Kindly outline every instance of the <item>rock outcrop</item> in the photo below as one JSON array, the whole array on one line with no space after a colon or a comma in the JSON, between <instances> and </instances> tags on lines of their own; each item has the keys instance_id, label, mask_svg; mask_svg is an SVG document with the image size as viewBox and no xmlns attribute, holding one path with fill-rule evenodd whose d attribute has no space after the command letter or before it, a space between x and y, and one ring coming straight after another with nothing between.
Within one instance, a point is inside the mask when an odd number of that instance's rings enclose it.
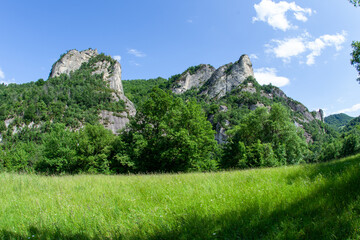
<instances>
[{"instance_id":1,"label":"rock outcrop","mask_svg":"<svg viewBox=\"0 0 360 240\"><path fill-rule=\"evenodd\" d=\"M224 96L228 92L229 92L238 86L250 76L254 77L252 66L250 59L247 55L242 55L238 61L234 63L230 63L222 66L215 70L212 66L203 64L198 66L196 71L192 73L186 70L174 84L172 88L172 91L177 94L180 94L194 87L203 89L200 94L207 94L210 99L216 98L218 99Z\"/></svg>"},{"instance_id":2,"label":"rock outcrop","mask_svg":"<svg viewBox=\"0 0 360 240\"><path fill-rule=\"evenodd\" d=\"M83 63L88 62L90 59L98 54L97 50L90 49L86 50L80 52L74 49L69 51L60 58L53 66L49 77L56 77L62 74L68 74L68 75L73 71L75 71L79 69Z\"/></svg>"},{"instance_id":3,"label":"rock outcrop","mask_svg":"<svg viewBox=\"0 0 360 240\"><path fill-rule=\"evenodd\" d=\"M216 98L218 99L224 96L228 92L229 92L238 86L243 82L250 76L254 77L252 66L250 59L247 55L242 55L238 61L233 64L231 63L223 66L216 70L207 83L206 82L207 87L203 94L207 94L211 99Z\"/></svg>"},{"instance_id":4,"label":"rock outcrop","mask_svg":"<svg viewBox=\"0 0 360 240\"><path fill-rule=\"evenodd\" d=\"M100 116L100 120L103 125L114 133L115 133L120 129L124 128L129 121L129 117L135 116L136 112L134 105L124 94L123 89L121 78L121 67L120 63L114 60L114 62L110 62L106 60L94 63L94 65L92 74L103 74L103 80L108 82L110 88L114 90L113 95L114 101L122 100L125 104L126 111L122 113L115 113L107 111L101 111ZM54 64L49 77L56 77L62 74L70 75L70 73L79 69L83 63L89 62L90 59L99 55L96 49L89 49L80 52L76 50L70 50L64 55Z\"/></svg>"},{"instance_id":5,"label":"rock outcrop","mask_svg":"<svg viewBox=\"0 0 360 240\"><path fill-rule=\"evenodd\" d=\"M197 68L193 73L189 70L185 71L174 84L173 88L172 86L172 91L177 94L180 94L192 88L198 88L202 86L212 75L215 71L215 68L210 65L206 64L202 64L196 67Z\"/></svg>"},{"instance_id":6,"label":"rock outcrop","mask_svg":"<svg viewBox=\"0 0 360 240\"><path fill-rule=\"evenodd\" d=\"M299 113L302 117L303 118L299 119L300 121L305 122L310 122L314 120L318 120L322 122L324 122L324 114L322 108L317 111L310 112L307 107L306 107L302 104L288 97L283 91L278 88L275 88L271 91L273 92L269 94L268 93L269 97L275 96L279 98L283 98L292 111Z\"/></svg>"},{"instance_id":7,"label":"rock outcrop","mask_svg":"<svg viewBox=\"0 0 360 240\"><path fill-rule=\"evenodd\" d=\"M316 112L315 119L316 119L322 122L324 122L324 113L322 109L320 109Z\"/></svg>"}]
</instances>

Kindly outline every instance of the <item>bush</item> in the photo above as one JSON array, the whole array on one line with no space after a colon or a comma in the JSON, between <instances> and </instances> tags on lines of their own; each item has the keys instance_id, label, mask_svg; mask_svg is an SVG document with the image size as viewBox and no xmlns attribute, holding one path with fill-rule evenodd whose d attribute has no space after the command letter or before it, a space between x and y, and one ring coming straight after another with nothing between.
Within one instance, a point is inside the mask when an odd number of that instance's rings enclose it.
<instances>
[{"instance_id":1,"label":"bush","mask_svg":"<svg viewBox=\"0 0 360 240\"><path fill-rule=\"evenodd\" d=\"M43 156L36 166L36 170L40 172L44 172L52 174L69 173L76 173L78 169L76 159L76 141L75 137L76 133L66 129L65 124L55 124L50 130L50 132L45 135L44 139L44 143Z\"/></svg>"}]
</instances>

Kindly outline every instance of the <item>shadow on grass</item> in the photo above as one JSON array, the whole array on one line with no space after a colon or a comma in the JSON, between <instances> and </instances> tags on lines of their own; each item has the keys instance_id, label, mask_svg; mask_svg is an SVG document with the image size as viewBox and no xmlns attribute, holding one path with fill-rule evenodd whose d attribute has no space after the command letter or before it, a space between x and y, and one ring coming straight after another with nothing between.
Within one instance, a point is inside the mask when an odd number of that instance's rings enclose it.
<instances>
[{"instance_id":1,"label":"shadow on grass","mask_svg":"<svg viewBox=\"0 0 360 240\"><path fill-rule=\"evenodd\" d=\"M268 211L265 204L261 205L261 209L257 206L248 206L244 211L229 211L220 215L204 217L195 215L179 218L177 227L173 230L162 229L145 237L138 232L131 236L114 236L110 239L203 239L319 239L360 239L360 155L344 161L340 161L319 165L313 165L304 171L297 172L288 176L286 180L290 185L298 180L306 178L310 180L310 184L317 181L317 177L327 179L312 192L292 203L278 205ZM86 234L72 234L61 232L48 232L29 227L30 239L106 239L102 236L90 237ZM28 238L9 231L0 231L0 239L26 239Z\"/></svg>"},{"instance_id":2,"label":"shadow on grass","mask_svg":"<svg viewBox=\"0 0 360 240\"><path fill-rule=\"evenodd\" d=\"M94 239L92 238L91 238L86 234L79 233L75 234L61 232L60 230L56 231L41 230L35 227L31 226L28 230L29 235L25 237L22 233L21 235L7 230L0 230L0 239L5 240L14 240L31 239L36 240L40 239L41 240L59 239L78 240L85 240ZM99 238L95 238L97 239L101 239L100 236Z\"/></svg>"},{"instance_id":3,"label":"shadow on grass","mask_svg":"<svg viewBox=\"0 0 360 240\"><path fill-rule=\"evenodd\" d=\"M285 206L279 205L272 211L263 213L258 207L249 207L245 211L237 212L228 212L219 216L206 218L194 216L183 220L183 222L175 231L161 232L148 237L151 239L317 239L360 239L360 157L358 156L343 162L333 162L323 165L318 165L312 166L312 170L307 173L299 175L289 176L290 181L294 181L300 177L302 178L307 177L315 182L317 177L326 178L326 182L311 193L291 204ZM136 239L135 235L132 239Z\"/></svg>"}]
</instances>

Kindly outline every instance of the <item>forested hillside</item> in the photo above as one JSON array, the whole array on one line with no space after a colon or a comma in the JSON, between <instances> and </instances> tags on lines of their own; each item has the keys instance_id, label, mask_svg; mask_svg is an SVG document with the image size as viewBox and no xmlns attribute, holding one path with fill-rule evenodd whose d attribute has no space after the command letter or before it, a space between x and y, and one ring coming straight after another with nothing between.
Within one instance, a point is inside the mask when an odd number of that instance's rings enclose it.
<instances>
[{"instance_id":1,"label":"forested hillside","mask_svg":"<svg viewBox=\"0 0 360 240\"><path fill-rule=\"evenodd\" d=\"M102 54L93 58L87 63L82 65L80 69L74 72L69 76L65 74L46 80L40 79L35 82L19 85L15 84L5 85L0 85L0 117L3 130L7 129L10 135L14 128L20 128L25 125L36 126L40 127L41 123L63 123L67 126L73 128L78 128L85 123L95 124L98 122L100 110L106 110L120 113L126 109L123 101L113 101L112 96L113 90L108 87L101 74L92 74L92 68L94 63L106 60L112 62L111 58Z\"/></svg>"},{"instance_id":2,"label":"forested hillside","mask_svg":"<svg viewBox=\"0 0 360 240\"><path fill-rule=\"evenodd\" d=\"M260 86L254 77L250 60L245 54L238 61L224 65L217 69L205 64L189 68L182 73L173 76L168 79L132 80L121 81L121 71L120 64L110 57L91 49L81 52L72 50L62 56L54 65L49 79L23 84L0 85L0 170L38 172L50 174L79 173L178 172L204 171L233 168L269 167L310 162L325 161L360 152L360 131L355 118L340 134L324 122L322 110L311 112L302 104L285 95L280 89L271 85Z\"/></svg>"},{"instance_id":3,"label":"forested hillside","mask_svg":"<svg viewBox=\"0 0 360 240\"><path fill-rule=\"evenodd\" d=\"M346 125L354 118L343 113L339 113L341 114L335 114L325 117L325 122L335 129L335 130L339 131L343 129L345 125Z\"/></svg>"}]
</instances>

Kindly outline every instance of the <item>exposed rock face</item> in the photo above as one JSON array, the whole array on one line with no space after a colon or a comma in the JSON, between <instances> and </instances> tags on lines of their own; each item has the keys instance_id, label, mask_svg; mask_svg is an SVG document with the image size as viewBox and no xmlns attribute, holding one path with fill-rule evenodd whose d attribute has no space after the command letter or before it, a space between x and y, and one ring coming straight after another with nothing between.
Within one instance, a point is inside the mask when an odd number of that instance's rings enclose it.
<instances>
[{"instance_id":1,"label":"exposed rock face","mask_svg":"<svg viewBox=\"0 0 360 240\"><path fill-rule=\"evenodd\" d=\"M72 71L75 71L79 69L84 62L88 62L90 58L95 56L99 54L98 53L96 49L95 50L91 49L89 49L80 52L76 50L71 50L69 51L64 55L54 64L49 77L55 77L60 75L64 73L69 75Z\"/></svg>"},{"instance_id":2,"label":"exposed rock face","mask_svg":"<svg viewBox=\"0 0 360 240\"><path fill-rule=\"evenodd\" d=\"M211 77L206 84L209 87L202 93L206 93L211 98L216 98L218 99L224 96L228 92L229 92L238 86L243 82L250 76L254 77L252 66L250 59L247 55L242 55L239 60L233 64L228 64L223 66L216 70L214 74Z\"/></svg>"},{"instance_id":3,"label":"exposed rock face","mask_svg":"<svg viewBox=\"0 0 360 240\"><path fill-rule=\"evenodd\" d=\"M215 67L214 69L211 65L205 64L201 64L197 70L196 69L195 73L191 73L190 71L187 71L181 75L181 76L175 84L177 85L173 86L172 91L177 94L180 94L192 88L198 88L202 86L211 76L215 71Z\"/></svg>"},{"instance_id":4,"label":"exposed rock face","mask_svg":"<svg viewBox=\"0 0 360 240\"><path fill-rule=\"evenodd\" d=\"M200 65L200 68L196 72L192 74L188 71L182 74L180 78L175 84L172 89L173 93L180 94L194 87L199 88L203 86L206 86L204 90L200 94L207 94L210 99L223 97L228 92L229 92L235 88L250 76L254 77L252 66L250 59L247 55L242 55L238 61L234 63L230 63L220 67L216 70L209 65Z\"/></svg>"},{"instance_id":5,"label":"exposed rock face","mask_svg":"<svg viewBox=\"0 0 360 240\"><path fill-rule=\"evenodd\" d=\"M122 93L123 95L123 88L121 78L121 66L119 62L117 62L112 66L111 67L111 63L107 61L102 61L104 62L97 62L95 65L94 70L92 74L103 74L103 78L104 80L109 82L109 84L110 88L115 90L118 93Z\"/></svg>"},{"instance_id":6,"label":"exposed rock face","mask_svg":"<svg viewBox=\"0 0 360 240\"><path fill-rule=\"evenodd\" d=\"M311 134L307 133L309 132L304 131L304 136L306 140L307 143L311 143L313 142ZM294 121L295 126L299 128L303 128L304 130L304 126L296 121Z\"/></svg>"},{"instance_id":7,"label":"exposed rock face","mask_svg":"<svg viewBox=\"0 0 360 240\"><path fill-rule=\"evenodd\" d=\"M254 88L252 83L248 83L246 87L243 87L241 91L246 92L252 93L253 94L257 92L255 91L257 91L255 87Z\"/></svg>"},{"instance_id":8,"label":"exposed rock face","mask_svg":"<svg viewBox=\"0 0 360 240\"><path fill-rule=\"evenodd\" d=\"M316 113L315 119L320 120L318 121L324 122L324 114L322 109L319 109Z\"/></svg>"},{"instance_id":9,"label":"exposed rock face","mask_svg":"<svg viewBox=\"0 0 360 240\"><path fill-rule=\"evenodd\" d=\"M124 128L129 121L129 117L136 115L136 110L133 103L124 95L122 83L121 78L121 67L120 63L116 61L113 65L111 62L104 60L106 61L100 61L95 63L92 74L103 74L103 79L109 83L109 87L114 90L113 97L115 101L123 100L125 103L126 111L120 114L114 113L107 111L103 111L100 113L101 123L107 128L111 130L114 134L120 129ZM66 53L60 60L55 63L50 73L50 77L54 77L58 76L62 74L66 74L70 75L70 73L79 69L83 63L87 62L93 57L97 56L98 54L97 50L88 49L80 52L76 50L71 50Z\"/></svg>"},{"instance_id":10,"label":"exposed rock face","mask_svg":"<svg viewBox=\"0 0 360 240\"><path fill-rule=\"evenodd\" d=\"M7 119L5 120L5 124L6 128L8 128L10 124L14 121L14 118L10 118L12 119Z\"/></svg>"},{"instance_id":11,"label":"exposed rock face","mask_svg":"<svg viewBox=\"0 0 360 240\"><path fill-rule=\"evenodd\" d=\"M253 104L249 106L249 109L253 111L254 110L255 110L260 107L265 107L265 105L259 102L255 103L257 104Z\"/></svg>"},{"instance_id":12,"label":"exposed rock face","mask_svg":"<svg viewBox=\"0 0 360 240\"><path fill-rule=\"evenodd\" d=\"M228 135L226 133L226 129L219 123L216 124L216 127L215 131L216 129L215 139L218 143L219 144L225 144L227 141ZM227 125L229 124L228 122Z\"/></svg>"},{"instance_id":13,"label":"exposed rock face","mask_svg":"<svg viewBox=\"0 0 360 240\"><path fill-rule=\"evenodd\" d=\"M117 131L125 127L125 126L129 121L128 114L125 112L122 113L118 115L115 115L115 113L109 111L103 110L102 110L100 114L101 120L100 118L100 123L110 130L115 134L117 133Z\"/></svg>"},{"instance_id":14,"label":"exposed rock face","mask_svg":"<svg viewBox=\"0 0 360 240\"><path fill-rule=\"evenodd\" d=\"M268 94L267 94L269 99L273 97L273 96L285 99L287 104L290 108L292 111L300 113L303 117L304 118L299 120L306 122L310 122L316 119L320 121L324 122L324 119L323 110L319 109L318 111L314 111L313 114L302 104L288 97L287 96L283 91L278 88L272 89L272 93ZM261 93L264 94L266 93Z\"/></svg>"}]
</instances>

